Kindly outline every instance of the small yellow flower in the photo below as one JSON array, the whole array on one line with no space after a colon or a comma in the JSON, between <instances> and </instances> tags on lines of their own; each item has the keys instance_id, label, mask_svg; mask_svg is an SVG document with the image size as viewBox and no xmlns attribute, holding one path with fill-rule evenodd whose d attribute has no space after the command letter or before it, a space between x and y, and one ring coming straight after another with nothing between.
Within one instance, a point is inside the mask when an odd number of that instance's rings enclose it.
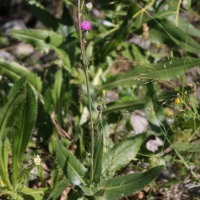
<instances>
[{"instance_id":1,"label":"small yellow flower","mask_svg":"<svg viewBox=\"0 0 200 200\"><path fill-rule=\"evenodd\" d=\"M105 90L102 90L102 94L104 95L105 94Z\"/></svg>"},{"instance_id":2,"label":"small yellow flower","mask_svg":"<svg viewBox=\"0 0 200 200\"><path fill-rule=\"evenodd\" d=\"M180 99L178 98L174 101L178 104L181 103Z\"/></svg>"},{"instance_id":3,"label":"small yellow flower","mask_svg":"<svg viewBox=\"0 0 200 200\"><path fill-rule=\"evenodd\" d=\"M156 44L156 46L158 49L161 45L160 44Z\"/></svg>"}]
</instances>

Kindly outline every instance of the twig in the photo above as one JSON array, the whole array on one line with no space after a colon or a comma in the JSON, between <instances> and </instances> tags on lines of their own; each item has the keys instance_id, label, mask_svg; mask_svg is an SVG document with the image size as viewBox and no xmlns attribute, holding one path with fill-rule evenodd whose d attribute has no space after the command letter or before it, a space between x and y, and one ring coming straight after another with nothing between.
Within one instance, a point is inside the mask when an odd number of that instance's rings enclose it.
<instances>
[{"instance_id":1,"label":"twig","mask_svg":"<svg viewBox=\"0 0 200 200\"><path fill-rule=\"evenodd\" d=\"M72 139L68 133L62 129L58 123L55 119L56 112L54 111L51 115L51 120L56 129L58 133L61 137L61 138L65 137L69 139L71 142Z\"/></svg>"}]
</instances>

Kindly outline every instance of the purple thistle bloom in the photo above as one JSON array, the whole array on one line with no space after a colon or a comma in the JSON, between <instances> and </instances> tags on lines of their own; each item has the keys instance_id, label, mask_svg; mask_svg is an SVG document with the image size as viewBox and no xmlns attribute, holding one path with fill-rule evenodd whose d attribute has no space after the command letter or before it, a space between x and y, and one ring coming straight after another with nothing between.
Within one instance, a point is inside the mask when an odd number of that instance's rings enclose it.
<instances>
[{"instance_id":1,"label":"purple thistle bloom","mask_svg":"<svg viewBox=\"0 0 200 200\"><path fill-rule=\"evenodd\" d=\"M82 31L87 31L91 29L91 22L87 21L83 21L80 25L80 26L82 29Z\"/></svg>"}]
</instances>

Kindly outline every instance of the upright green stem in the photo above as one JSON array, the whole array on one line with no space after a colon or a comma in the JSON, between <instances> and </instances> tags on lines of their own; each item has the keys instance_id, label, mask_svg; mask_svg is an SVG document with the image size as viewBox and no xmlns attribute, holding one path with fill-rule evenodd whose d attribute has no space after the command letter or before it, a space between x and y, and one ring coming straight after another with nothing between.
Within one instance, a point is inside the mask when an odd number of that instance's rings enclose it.
<instances>
[{"instance_id":1,"label":"upright green stem","mask_svg":"<svg viewBox=\"0 0 200 200\"><path fill-rule=\"evenodd\" d=\"M91 101L90 95L89 82L89 78L87 64L84 51L85 53L84 47L85 49L82 38L80 23L81 23L81 9L80 0L78 0L78 23L79 39L80 43L81 51L83 62L85 73L86 78L87 92L89 108L90 123L91 135L91 158L90 175L90 184L92 183L93 179L93 163L94 147L94 139L93 122L92 118Z\"/></svg>"}]
</instances>

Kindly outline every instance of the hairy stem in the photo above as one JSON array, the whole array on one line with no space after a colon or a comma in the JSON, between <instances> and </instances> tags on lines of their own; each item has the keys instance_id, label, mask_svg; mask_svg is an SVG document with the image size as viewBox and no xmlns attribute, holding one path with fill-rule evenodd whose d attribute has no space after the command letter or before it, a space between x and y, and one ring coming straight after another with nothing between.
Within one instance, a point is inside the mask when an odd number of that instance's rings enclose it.
<instances>
[{"instance_id":1,"label":"hairy stem","mask_svg":"<svg viewBox=\"0 0 200 200\"><path fill-rule=\"evenodd\" d=\"M91 137L91 158L90 175L90 184L92 183L93 179L93 164L94 146L94 137L93 122L92 117L91 102L90 93L89 84L89 80L88 69L86 60L85 55L85 51L84 49L85 47L83 43L82 37L80 24L81 22L81 5L80 0L78 0L78 24L79 38L81 50L82 57L85 73L86 78L87 92L89 108L90 123Z\"/></svg>"}]
</instances>

